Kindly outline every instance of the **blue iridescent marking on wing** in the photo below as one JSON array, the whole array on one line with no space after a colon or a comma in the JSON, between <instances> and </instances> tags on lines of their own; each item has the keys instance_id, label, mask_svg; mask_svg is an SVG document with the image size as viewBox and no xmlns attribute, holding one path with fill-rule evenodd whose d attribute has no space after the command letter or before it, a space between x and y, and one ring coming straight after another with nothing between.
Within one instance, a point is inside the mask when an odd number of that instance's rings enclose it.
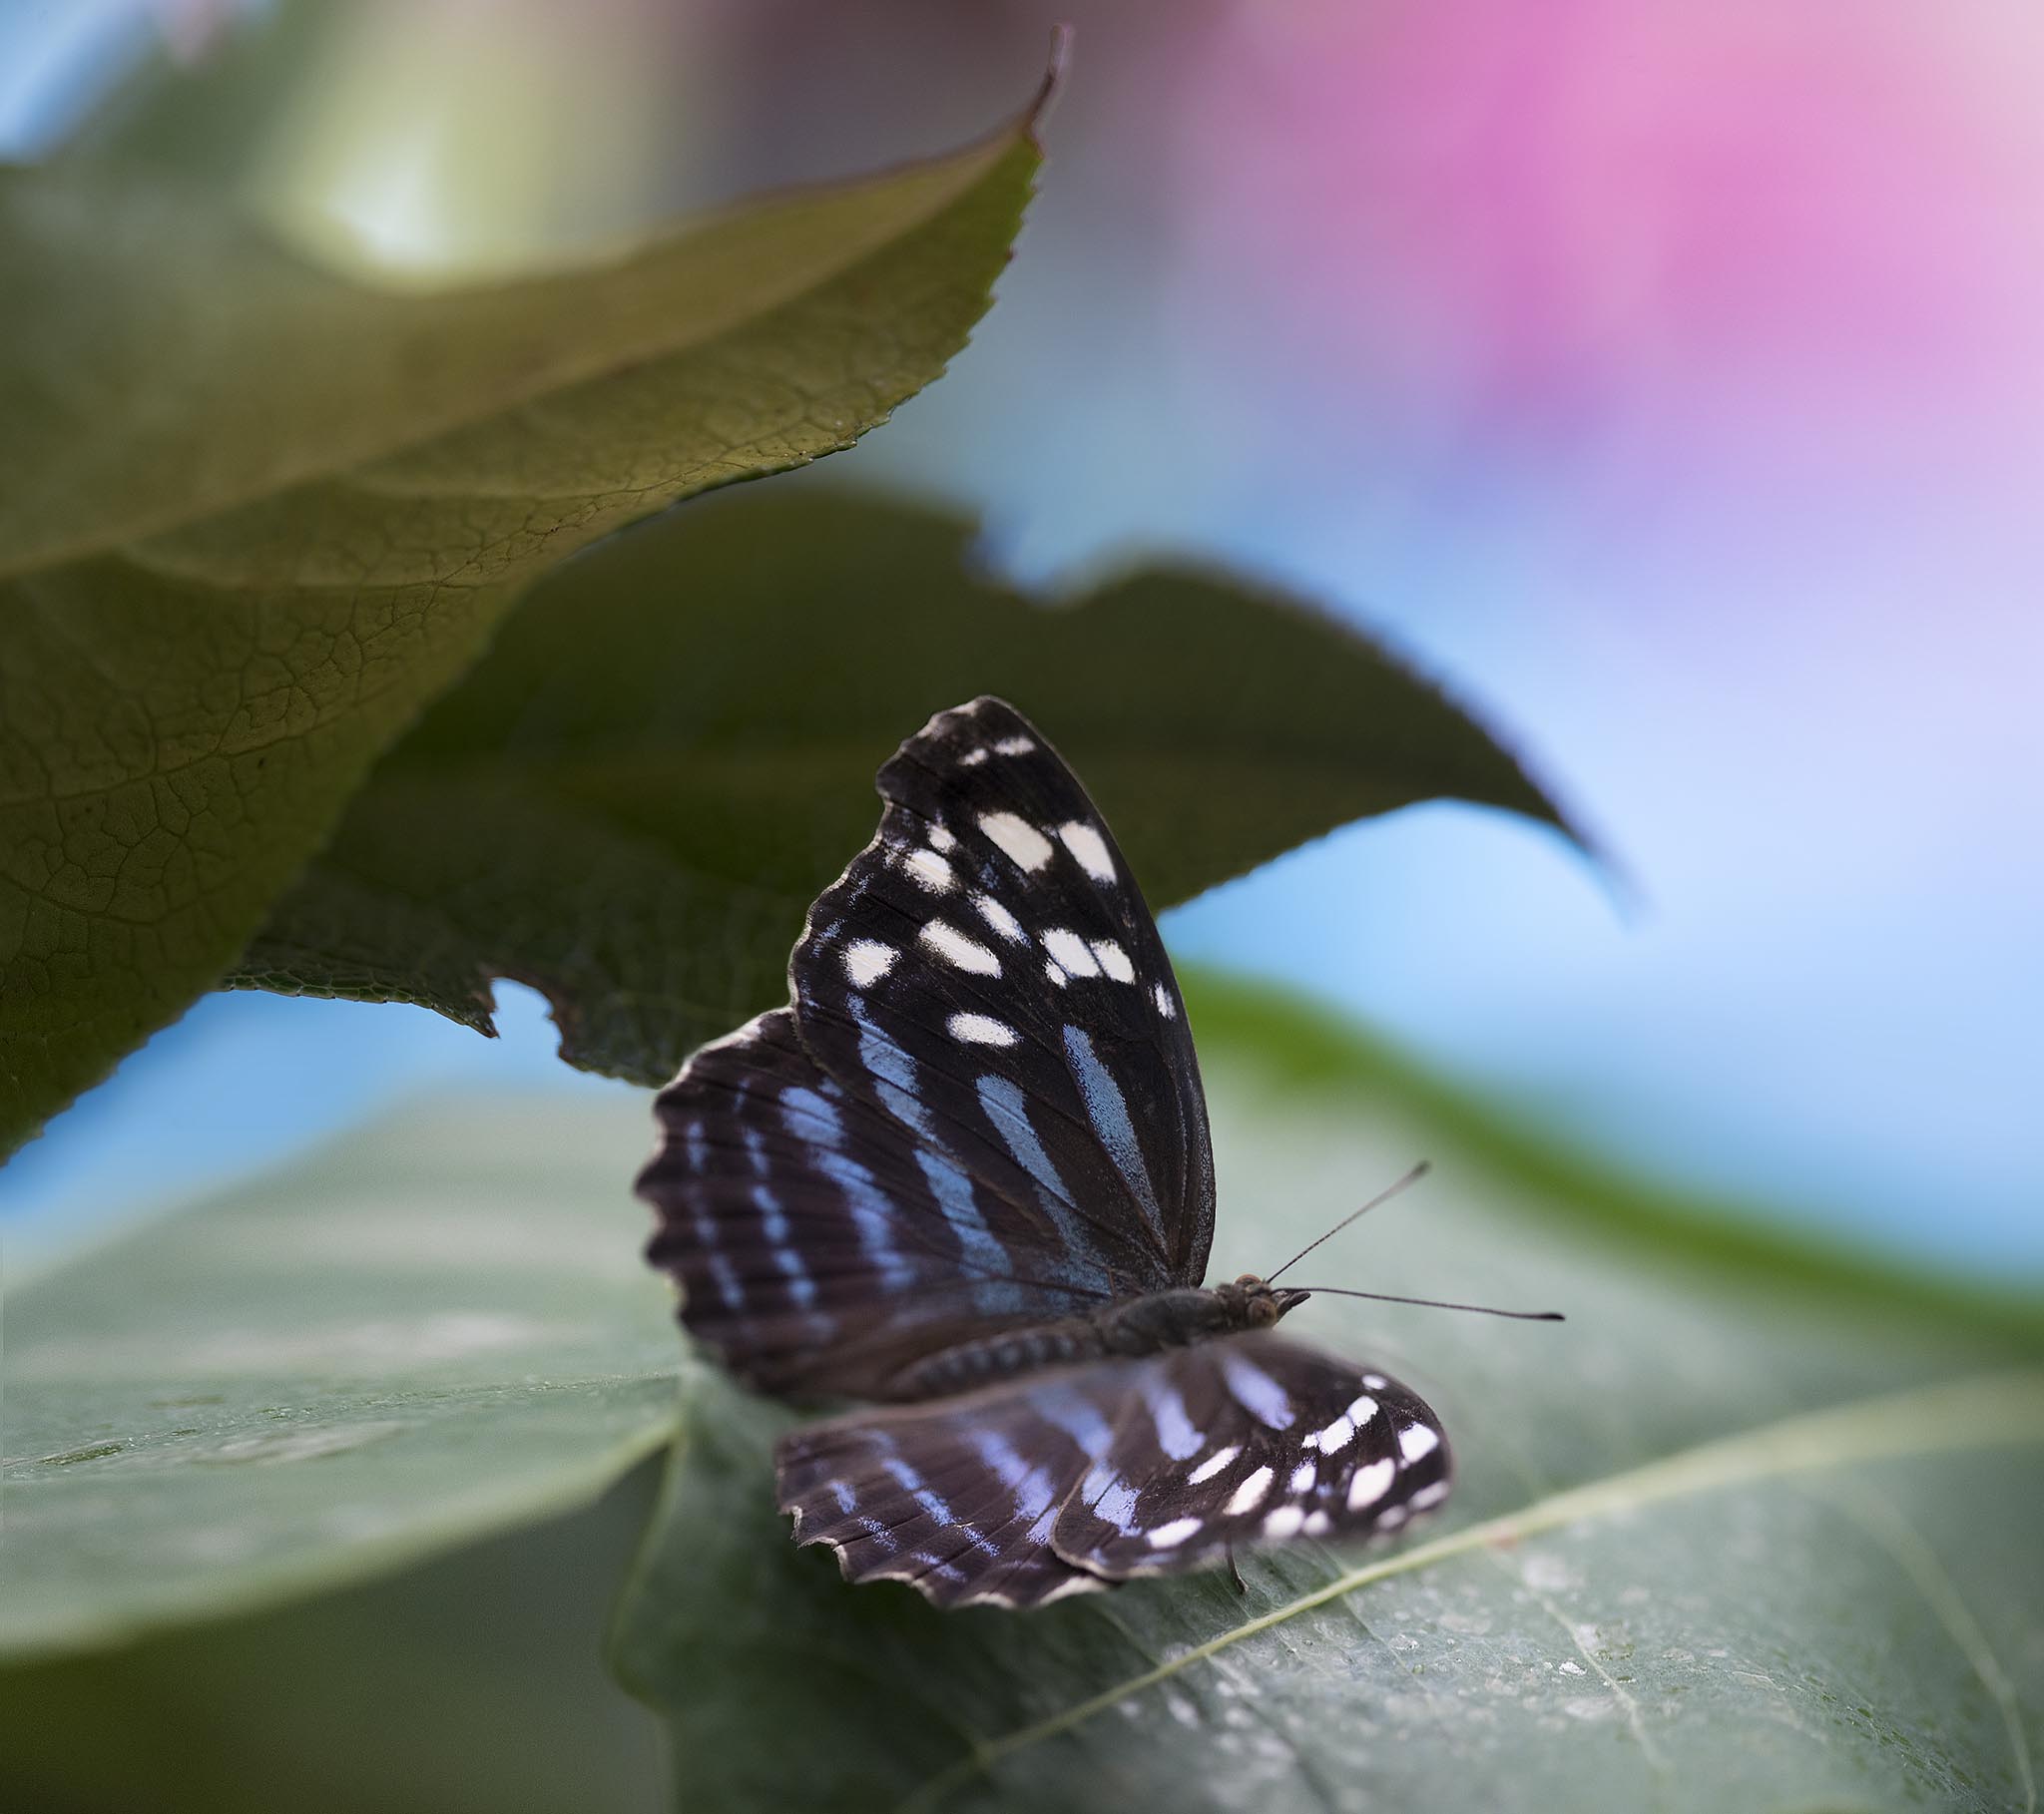
<instances>
[{"instance_id":1,"label":"blue iridescent marking on wing","mask_svg":"<svg viewBox=\"0 0 2044 1814\"><path fill-rule=\"evenodd\" d=\"M776 1265L786 1279L790 1296L799 1308L806 1310L813 1306L817 1295L815 1284L808 1274L801 1255L792 1240L790 1227L778 1198L768 1185L763 1182L754 1184L751 1194L754 1205L760 1209L762 1231L771 1246Z\"/></svg>"},{"instance_id":2,"label":"blue iridescent marking on wing","mask_svg":"<svg viewBox=\"0 0 2044 1814\"><path fill-rule=\"evenodd\" d=\"M1025 1168L1044 1194L1061 1203L1067 1199L1066 1186L1027 1115L1026 1102L1020 1087L1007 1078L989 1074L980 1077L975 1085L978 1101L1015 1160Z\"/></svg>"},{"instance_id":3,"label":"blue iridescent marking on wing","mask_svg":"<svg viewBox=\"0 0 2044 1814\"><path fill-rule=\"evenodd\" d=\"M1108 1463L1100 1462L1091 1469L1081 1487L1079 1497L1099 1518L1125 1532L1135 1530L1135 1514L1138 1498L1137 1490Z\"/></svg>"},{"instance_id":4,"label":"blue iridescent marking on wing","mask_svg":"<svg viewBox=\"0 0 2044 1814\"><path fill-rule=\"evenodd\" d=\"M994 1428L981 1426L968 1429L967 1439L981 1459L1015 1497L1015 1518L1034 1524L1053 1513L1055 1494L1048 1469L1030 1463Z\"/></svg>"},{"instance_id":5,"label":"blue iridescent marking on wing","mask_svg":"<svg viewBox=\"0 0 2044 1814\"><path fill-rule=\"evenodd\" d=\"M837 1108L814 1090L799 1085L783 1091L782 1102L790 1117L790 1125L811 1129L814 1167L838 1186L844 1197L856 1230L882 1285L897 1288L913 1283L916 1275L893 1243L893 1207L879 1189L869 1169L843 1149L844 1130Z\"/></svg>"},{"instance_id":6,"label":"blue iridescent marking on wing","mask_svg":"<svg viewBox=\"0 0 2044 1814\"><path fill-rule=\"evenodd\" d=\"M703 1259L717 1288L720 1300L728 1311L739 1312L745 1301L743 1283L729 1256L720 1249L718 1224L707 1206L699 1202L692 1209L691 1220L702 1250ZM701 1171L708 1161L709 1145L701 1121L692 1121L684 1128L683 1144L693 1167Z\"/></svg>"},{"instance_id":7,"label":"blue iridescent marking on wing","mask_svg":"<svg viewBox=\"0 0 2044 1814\"><path fill-rule=\"evenodd\" d=\"M929 1109L921 1100L914 1061L895 1041L873 1024L858 996L849 998L849 1010L859 1029L858 1049L861 1062L875 1079L875 1091L883 1106L925 1142L936 1138Z\"/></svg>"},{"instance_id":8,"label":"blue iridescent marking on wing","mask_svg":"<svg viewBox=\"0 0 2044 1814\"><path fill-rule=\"evenodd\" d=\"M657 1105L665 1139L639 1182L660 1217L648 1256L676 1276L685 1324L750 1384L790 1395L913 1396L917 1361L1001 1327L1060 1318L1105 1296L1083 1253L1072 1251L1034 1200L1032 1183L980 1119L968 1075L947 1080L973 1107L972 1126L931 1110L935 1138L923 1138L911 1124L942 1079L884 1030L868 1051L897 1097L890 1107L870 1090L855 1093L824 1073L801 1043L792 1014L780 1009L697 1053Z\"/></svg>"},{"instance_id":9,"label":"blue iridescent marking on wing","mask_svg":"<svg viewBox=\"0 0 2044 1814\"><path fill-rule=\"evenodd\" d=\"M1027 1395L1030 1407L1043 1419L1068 1435L1090 1459L1106 1453L1113 1439L1112 1429L1093 1404L1076 1392L1058 1385L1047 1385L1033 1390Z\"/></svg>"},{"instance_id":10,"label":"blue iridescent marking on wing","mask_svg":"<svg viewBox=\"0 0 2044 1814\"><path fill-rule=\"evenodd\" d=\"M1182 1397L1166 1376L1158 1373L1145 1377L1144 1396L1155 1422L1157 1439L1164 1453L1175 1460L1185 1460L1198 1453L1206 1446L1205 1440L1190 1418Z\"/></svg>"},{"instance_id":11,"label":"blue iridescent marking on wing","mask_svg":"<svg viewBox=\"0 0 2044 1814\"><path fill-rule=\"evenodd\" d=\"M976 1081L976 1095L983 1111L1011 1154L1038 1186L1040 1204L1056 1223L1066 1252L1077 1255L1086 1251L1086 1229L1074 1211L1063 1180L1029 1119L1022 1091L1011 1080L989 1073Z\"/></svg>"},{"instance_id":12,"label":"blue iridescent marking on wing","mask_svg":"<svg viewBox=\"0 0 2044 1814\"><path fill-rule=\"evenodd\" d=\"M1229 1390L1240 1404L1260 1422L1271 1429L1287 1429L1294 1420L1293 1406L1283 1387L1267 1373L1233 1349L1223 1349L1220 1355L1220 1366Z\"/></svg>"},{"instance_id":13,"label":"blue iridescent marking on wing","mask_svg":"<svg viewBox=\"0 0 2044 1814\"><path fill-rule=\"evenodd\" d=\"M999 1547L970 1524L958 1518L949 1502L931 1486L915 1468L897 1455L887 1455L880 1465L939 1528L955 1531L964 1537L970 1545L986 1556L1000 1555Z\"/></svg>"},{"instance_id":14,"label":"blue iridescent marking on wing","mask_svg":"<svg viewBox=\"0 0 2044 1814\"><path fill-rule=\"evenodd\" d=\"M1014 1262L1007 1249L991 1230L974 1197L971 1181L948 1155L933 1147L920 1147L914 1156L947 1222L959 1238L961 1263L968 1273L983 1272L989 1276L974 1278L969 1286L974 1304L985 1314L991 1316L1026 1310L1034 1297L1028 1286L1001 1274Z\"/></svg>"},{"instance_id":15,"label":"blue iridescent marking on wing","mask_svg":"<svg viewBox=\"0 0 2044 1814\"><path fill-rule=\"evenodd\" d=\"M1096 1055L1090 1037L1079 1027L1067 1023L1063 1030L1065 1051L1095 1131L1140 1207L1161 1240L1163 1235L1162 1219L1154 1187L1122 1091Z\"/></svg>"}]
</instances>

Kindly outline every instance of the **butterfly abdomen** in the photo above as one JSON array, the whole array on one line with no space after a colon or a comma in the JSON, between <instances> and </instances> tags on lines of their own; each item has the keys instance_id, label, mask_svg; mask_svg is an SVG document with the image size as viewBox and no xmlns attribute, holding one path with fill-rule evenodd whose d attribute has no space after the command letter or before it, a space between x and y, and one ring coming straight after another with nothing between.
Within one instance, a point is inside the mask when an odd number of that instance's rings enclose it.
<instances>
[{"instance_id":1,"label":"butterfly abdomen","mask_svg":"<svg viewBox=\"0 0 2044 1814\"><path fill-rule=\"evenodd\" d=\"M1091 1318L1072 1318L1008 1331L944 1349L903 1369L890 1383L889 1399L912 1400L943 1396L1048 1367L1104 1358L1109 1353L1099 1324Z\"/></svg>"},{"instance_id":2,"label":"butterfly abdomen","mask_svg":"<svg viewBox=\"0 0 2044 1814\"><path fill-rule=\"evenodd\" d=\"M1252 1296L1238 1287L1180 1287L1120 1300L1085 1315L1009 1330L948 1348L904 1368L890 1384L889 1398L908 1400L945 1395L1045 1368L1112 1357L1139 1358L1277 1320L1281 1309L1261 1316L1251 1309Z\"/></svg>"}]
</instances>

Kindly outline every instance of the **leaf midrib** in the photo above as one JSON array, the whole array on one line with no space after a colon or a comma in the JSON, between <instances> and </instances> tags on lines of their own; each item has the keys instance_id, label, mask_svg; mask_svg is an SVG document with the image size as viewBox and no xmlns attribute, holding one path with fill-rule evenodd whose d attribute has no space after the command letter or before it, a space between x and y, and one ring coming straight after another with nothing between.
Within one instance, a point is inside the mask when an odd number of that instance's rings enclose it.
<instances>
[{"instance_id":1,"label":"leaf midrib","mask_svg":"<svg viewBox=\"0 0 2044 1814\"><path fill-rule=\"evenodd\" d=\"M1702 1444L1570 1489L1341 1575L1331 1582L1058 1713L975 1745L970 1754L917 1786L897 1806L895 1814L935 1807L951 1792L1014 1753L1052 1738L1246 1639L1384 1579L1419 1572L1454 1558L1592 1520L1708 1492L1861 1463L1956 1450L2044 1443L2044 1370L2027 1369L1967 1378L1793 1416Z\"/></svg>"}]
</instances>

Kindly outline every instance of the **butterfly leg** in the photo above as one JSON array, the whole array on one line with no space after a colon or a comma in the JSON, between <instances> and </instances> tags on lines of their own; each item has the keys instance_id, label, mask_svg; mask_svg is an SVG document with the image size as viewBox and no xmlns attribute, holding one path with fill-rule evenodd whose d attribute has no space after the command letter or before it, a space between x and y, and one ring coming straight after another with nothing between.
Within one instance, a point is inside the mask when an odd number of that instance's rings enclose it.
<instances>
[{"instance_id":1,"label":"butterfly leg","mask_svg":"<svg viewBox=\"0 0 2044 1814\"><path fill-rule=\"evenodd\" d=\"M1225 1548L1225 1556L1228 1569L1238 1594L1247 1595L1247 1585L1236 1562L1235 1549L1232 1544Z\"/></svg>"}]
</instances>

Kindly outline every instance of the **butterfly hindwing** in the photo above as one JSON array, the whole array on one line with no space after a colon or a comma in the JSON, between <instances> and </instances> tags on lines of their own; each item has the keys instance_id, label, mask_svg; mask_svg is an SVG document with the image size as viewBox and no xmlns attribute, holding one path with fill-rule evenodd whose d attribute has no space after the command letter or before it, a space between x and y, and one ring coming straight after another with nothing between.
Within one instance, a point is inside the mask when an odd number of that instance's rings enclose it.
<instances>
[{"instance_id":1,"label":"butterfly hindwing","mask_svg":"<svg viewBox=\"0 0 2044 1814\"><path fill-rule=\"evenodd\" d=\"M847 1417L783 1438L777 1460L781 1507L795 1516L797 1542L830 1544L847 1579L907 1581L939 1604L1034 1604L1130 1578L1211 1566L1227 1551L1302 1536L1336 1539L1393 1531L1447 1497L1452 1464L1437 1418L1407 1387L1302 1344L1256 1332L1143 1358L1106 1361L1025 1377L934 1404Z\"/></svg>"},{"instance_id":2,"label":"butterfly hindwing","mask_svg":"<svg viewBox=\"0 0 2044 1814\"><path fill-rule=\"evenodd\" d=\"M1093 1379L1114 1369L1100 1367L1012 1382L931 1404L845 1417L790 1433L776 1448L776 1477L780 1509L793 1515L796 1543L829 1545L850 1583L893 1579L912 1586L938 1605L1033 1606L1112 1584L1061 1559L1049 1541L1063 1505L1109 1437Z\"/></svg>"},{"instance_id":3,"label":"butterfly hindwing","mask_svg":"<svg viewBox=\"0 0 2044 1814\"><path fill-rule=\"evenodd\" d=\"M789 968L801 1040L836 1082L891 1114L918 1141L938 1147L1009 1205L1003 1227L1061 1244L1111 1296L1200 1280L1211 1240L1215 1204L1211 1148L1198 1068L1179 992L1153 920L1106 826L1071 769L1012 706L987 697L936 716L879 771L885 808L876 839L816 901Z\"/></svg>"},{"instance_id":4,"label":"butterfly hindwing","mask_svg":"<svg viewBox=\"0 0 2044 1814\"><path fill-rule=\"evenodd\" d=\"M1391 1532L1448 1497L1452 1462L1438 1418L1418 1396L1399 1382L1308 1345L1267 1333L1247 1333L1168 1352L1144 1364L1151 1371L1134 1385L1138 1405L1117 1423L1115 1441L1060 1515L1052 1540L1061 1557L1112 1580L1211 1566L1224 1552L1302 1536L1334 1540Z\"/></svg>"},{"instance_id":5,"label":"butterfly hindwing","mask_svg":"<svg viewBox=\"0 0 2044 1814\"><path fill-rule=\"evenodd\" d=\"M892 1117L834 1084L802 1047L790 1011L781 1008L697 1052L656 1102L663 1142L638 1182L659 1218L647 1255L682 1283L684 1322L741 1378L765 1392L888 1398L895 1374L921 1356L995 1329L1069 1315L1097 1300L1082 1271L1058 1248L991 1233L1004 1220L1000 1200L933 1149L917 1144Z\"/></svg>"}]
</instances>

